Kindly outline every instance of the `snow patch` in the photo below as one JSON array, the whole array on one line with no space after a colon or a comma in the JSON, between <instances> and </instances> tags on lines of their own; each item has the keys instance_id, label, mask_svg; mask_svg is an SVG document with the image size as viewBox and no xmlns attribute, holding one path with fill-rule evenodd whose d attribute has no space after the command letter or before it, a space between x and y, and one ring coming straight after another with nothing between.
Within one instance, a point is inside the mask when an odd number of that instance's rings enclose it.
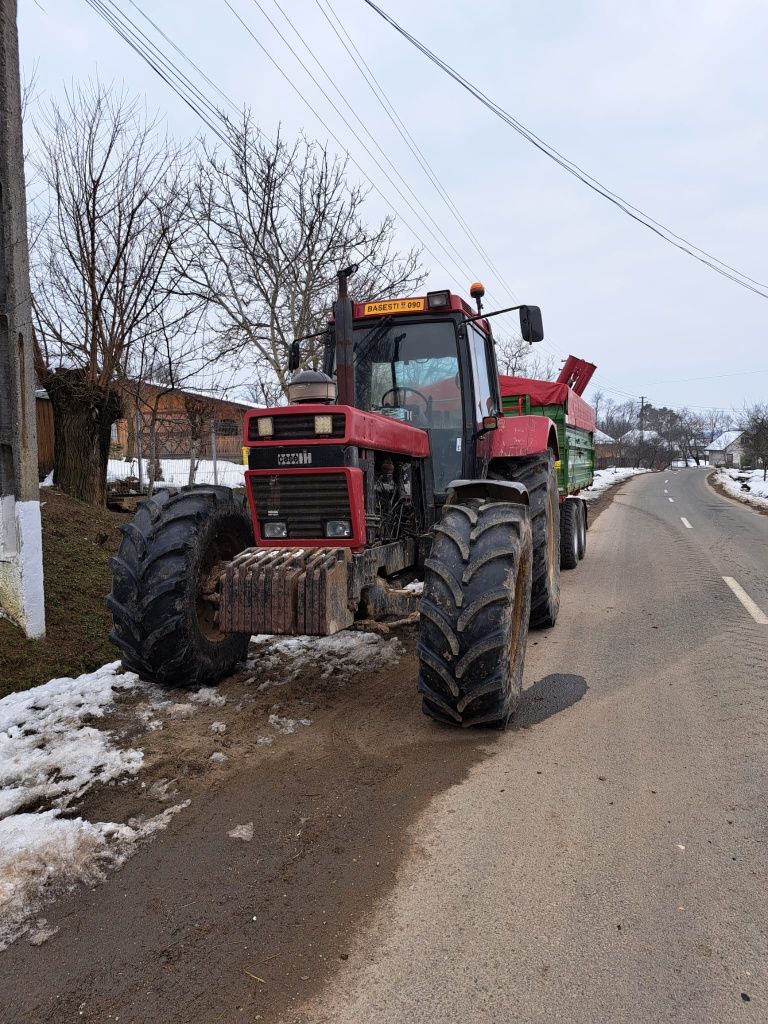
<instances>
[{"instance_id":1,"label":"snow patch","mask_svg":"<svg viewBox=\"0 0 768 1024\"><path fill-rule=\"evenodd\" d=\"M276 714L271 714L268 719L268 724L272 726L277 732L284 734L292 734L296 732L299 727L308 727L313 723L308 719L294 719L287 717L282 717Z\"/></svg>"},{"instance_id":2,"label":"snow patch","mask_svg":"<svg viewBox=\"0 0 768 1024\"><path fill-rule=\"evenodd\" d=\"M414 594L419 595L423 594L424 586L424 581L415 580L408 584L403 588L406 592Z\"/></svg>"},{"instance_id":3,"label":"snow patch","mask_svg":"<svg viewBox=\"0 0 768 1024\"><path fill-rule=\"evenodd\" d=\"M396 638L385 639L377 634L350 630L323 637L299 636L291 637L260 635L252 637L247 669L258 669L262 677L266 676L257 689L261 690L293 682L306 667L315 668L322 679L332 677L340 683L363 670L372 671L397 664L404 649Z\"/></svg>"},{"instance_id":4,"label":"snow patch","mask_svg":"<svg viewBox=\"0 0 768 1024\"><path fill-rule=\"evenodd\" d=\"M226 698L213 687L205 687L205 686L190 695L189 700L195 703L207 705L213 707L222 707L227 703Z\"/></svg>"},{"instance_id":5,"label":"snow patch","mask_svg":"<svg viewBox=\"0 0 768 1024\"><path fill-rule=\"evenodd\" d=\"M86 720L102 718L114 700L116 691L134 688L140 682L134 673L118 674L120 663L115 662L75 679L60 678L24 692L11 694L0 700L0 819L40 802L60 810L82 795L96 782L105 783L125 774L135 774L141 766L144 754L137 750L120 750L113 745L111 734L86 724Z\"/></svg>"},{"instance_id":6,"label":"snow patch","mask_svg":"<svg viewBox=\"0 0 768 1024\"><path fill-rule=\"evenodd\" d=\"M715 475L715 481L731 496L756 508L763 509L768 509L768 480L763 480L763 470L718 469Z\"/></svg>"},{"instance_id":7,"label":"snow patch","mask_svg":"<svg viewBox=\"0 0 768 1024\"><path fill-rule=\"evenodd\" d=\"M91 823L80 818L61 819L57 810L13 815L0 821L0 950L5 948L27 929L28 919L59 893L69 890L79 883L92 884L103 879L107 869L120 866L142 843L167 826L172 818L190 803L186 801L144 821L133 819L126 825L111 823Z\"/></svg>"},{"instance_id":8,"label":"snow patch","mask_svg":"<svg viewBox=\"0 0 768 1024\"><path fill-rule=\"evenodd\" d=\"M252 841L254 834L254 822L250 822L235 827L231 830L227 832L227 836L231 838L247 842Z\"/></svg>"},{"instance_id":9,"label":"snow patch","mask_svg":"<svg viewBox=\"0 0 768 1024\"><path fill-rule=\"evenodd\" d=\"M107 868L120 866L135 849L169 824L171 818L189 804L189 800L165 809L162 813L147 819L132 819L125 825L108 822L90 822L80 817L64 818L60 815L93 786L136 774L144 763L141 750L119 750L110 731L96 728L94 722L105 717L119 692L139 686L138 675L120 672L119 661L75 678L61 678L0 700L0 951L29 928L29 919L59 894L81 883L91 884L103 878ZM157 800L172 800L176 781L158 780L149 791ZM32 927L29 941L36 945L48 940L56 932L39 919ZM138 717L146 723L153 712L143 703Z\"/></svg>"},{"instance_id":10,"label":"snow patch","mask_svg":"<svg viewBox=\"0 0 768 1024\"><path fill-rule=\"evenodd\" d=\"M593 484L579 493L588 502L595 500L608 489L623 482L633 476L650 472L650 470L644 468L622 467L612 467L607 469L595 471Z\"/></svg>"}]
</instances>

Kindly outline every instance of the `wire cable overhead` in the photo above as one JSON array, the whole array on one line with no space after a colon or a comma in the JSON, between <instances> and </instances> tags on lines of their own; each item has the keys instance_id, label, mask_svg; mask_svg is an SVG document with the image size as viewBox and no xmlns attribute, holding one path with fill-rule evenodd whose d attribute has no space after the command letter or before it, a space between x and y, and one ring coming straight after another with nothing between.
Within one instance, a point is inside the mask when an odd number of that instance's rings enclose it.
<instances>
[{"instance_id":1,"label":"wire cable overhead","mask_svg":"<svg viewBox=\"0 0 768 1024\"><path fill-rule=\"evenodd\" d=\"M410 33L372 0L362 0L426 57L522 137L593 191L614 205L633 220L642 225L669 244L733 282L764 298L768 298L768 284L758 281L707 252L673 231L609 189L534 133Z\"/></svg>"}]
</instances>

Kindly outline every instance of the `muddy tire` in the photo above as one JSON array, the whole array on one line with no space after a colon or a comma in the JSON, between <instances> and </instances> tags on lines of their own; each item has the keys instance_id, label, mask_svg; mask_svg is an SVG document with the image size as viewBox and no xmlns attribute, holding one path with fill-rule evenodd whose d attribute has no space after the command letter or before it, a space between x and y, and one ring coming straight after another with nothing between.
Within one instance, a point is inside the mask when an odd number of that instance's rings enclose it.
<instances>
[{"instance_id":1,"label":"muddy tire","mask_svg":"<svg viewBox=\"0 0 768 1024\"><path fill-rule=\"evenodd\" d=\"M132 522L121 527L123 538L117 556L110 560L113 577L112 591L107 600L114 624L109 639L121 649L123 668L138 673L143 679L165 686L193 686L212 683L231 673L237 663L245 658L249 639L248 635L224 635L216 629L215 568L253 544L252 529L244 498L223 487L196 486L191 488L160 490L140 505Z\"/></svg>"},{"instance_id":2,"label":"muddy tire","mask_svg":"<svg viewBox=\"0 0 768 1024\"><path fill-rule=\"evenodd\" d=\"M431 554L425 563L424 593L420 606L420 624L417 650L420 671L418 685L424 713L442 722L464 726L487 724L505 725L519 700L529 623L532 551L529 507L510 503L472 499L445 507L442 518L435 528Z\"/></svg>"},{"instance_id":3,"label":"muddy tire","mask_svg":"<svg viewBox=\"0 0 768 1024\"><path fill-rule=\"evenodd\" d=\"M577 501L567 498L562 504L560 521L561 527L561 568L567 570L575 569L579 560L579 535L580 531L579 522L581 517Z\"/></svg>"},{"instance_id":4,"label":"muddy tire","mask_svg":"<svg viewBox=\"0 0 768 1024\"><path fill-rule=\"evenodd\" d=\"M524 484L528 488L530 502L533 554L530 627L535 628L547 628L555 625L560 606L560 508L554 455L550 449L546 454L515 460L509 464L509 478Z\"/></svg>"},{"instance_id":5,"label":"muddy tire","mask_svg":"<svg viewBox=\"0 0 768 1024\"><path fill-rule=\"evenodd\" d=\"M582 560L585 556L587 544L587 514L586 503L581 499L576 500L579 509L578 524L579 528L578 543L578 559Z\"/></svg>"}]
</instances>

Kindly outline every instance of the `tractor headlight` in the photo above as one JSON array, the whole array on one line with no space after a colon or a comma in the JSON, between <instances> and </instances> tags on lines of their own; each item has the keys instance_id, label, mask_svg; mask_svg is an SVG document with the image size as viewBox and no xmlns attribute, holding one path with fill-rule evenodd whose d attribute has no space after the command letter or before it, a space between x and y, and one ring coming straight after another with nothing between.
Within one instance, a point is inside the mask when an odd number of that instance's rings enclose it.
<instances>
[{"instance_id":1,"label":"tractor headlight","mask_svg":"<svg viewBox=\"0 0 768 1024\"><path fill-rule=\"evenodd\" d=\"M427 292L427 305L430 310L446 308L450 306L451 299L449 290L443 291Z\"/></svg>"},{"instance_id":2,"label":"tractor headlight","mask_svg":"<svg viewBox=\"0 0 768 1024\"><path fill-rule=\"evenodd\" d=\"M259 417L257 421L258 437L271 437L274 433L274 428L273 417L268 416L266 417Z\"/></svg>"},{"instance_id":3,"label":"tractor headlight","mask_svg":"<svg viewBox=\"0 0 768 1024\"><path fill-rule=\"evenodd\" d=\"M317 415L314 417L315 433L318 434L332 434L333 430L333 423L331 415Z\"/></svg>"},{"instance_id":4,"label":"tractor headlight","mask_svg":"<svg viewBox=\"0 0 768 1024\"><path fill-rule=\"evenodd\" d=\"M325 534L327 538L339 539L340 538L347 538L352 536L352 530L350 521L346 520L331 520L326 522L325 527Z\"/></svg>"},{"instance_id":5,"label":"tractor headlight","mask_svg":"<svg viewBox=\"0 0 768 1024\"><path fill-rule=\"evenodd\" d=\"M288 536L287 523L283 521L270 521L263 524L262 529L262 534L265 539L286 539Z\"/></svg>"}]
</instances>

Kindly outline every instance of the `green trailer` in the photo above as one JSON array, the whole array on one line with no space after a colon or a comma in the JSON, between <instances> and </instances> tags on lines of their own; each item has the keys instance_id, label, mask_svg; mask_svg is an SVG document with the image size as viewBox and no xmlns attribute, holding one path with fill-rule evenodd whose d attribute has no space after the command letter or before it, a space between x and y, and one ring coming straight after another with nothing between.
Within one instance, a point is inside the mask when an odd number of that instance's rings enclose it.
<instances>
[{"instance_id":1,"label":"green trailer","mask_svg":"<svg viewBox=\"0 0 768 1024\"><path fill-rule=\"evenodd\" d=\"M556 464L561 510L561 564L563 568L573 569L586 550L587 504L578 497L580 491L592 485L595 468L595 451L594 446L595 414L591 406L583 399L582 394L596 366L570 355L557 381L545 381L521 377L499 376L504 416L542 416L551 421L556 429L559 453Z\"/></svg>"}]
</instances>

